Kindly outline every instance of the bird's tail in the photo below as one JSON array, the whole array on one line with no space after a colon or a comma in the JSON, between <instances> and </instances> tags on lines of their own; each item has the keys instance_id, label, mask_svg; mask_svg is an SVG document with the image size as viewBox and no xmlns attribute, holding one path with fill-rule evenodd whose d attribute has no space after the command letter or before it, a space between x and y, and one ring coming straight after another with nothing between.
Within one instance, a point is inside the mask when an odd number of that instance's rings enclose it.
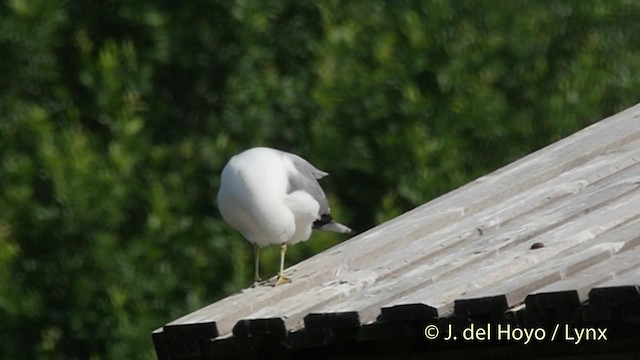
<instances>
[{"instance_id":1,"label":"bird's tail","mask_svg":"<svg viewBox=\"0 0 640 360\"><path fill-rule=\"evenodd\" d=\"M355 232L348 227L333 220L330 214L323 214L320 218L313 223L313 229L325 230L340 233L348 234L352 234Z\"/></svg>"}]
</instances>

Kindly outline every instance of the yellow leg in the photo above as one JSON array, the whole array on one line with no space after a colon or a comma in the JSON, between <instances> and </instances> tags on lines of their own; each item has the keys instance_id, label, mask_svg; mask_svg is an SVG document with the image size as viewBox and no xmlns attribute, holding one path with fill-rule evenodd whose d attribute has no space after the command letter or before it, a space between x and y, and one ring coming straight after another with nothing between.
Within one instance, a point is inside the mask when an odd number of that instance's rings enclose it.
<instances>
[{"instance_id":1,"label":"yellow leg","mask_svg":"<svg viewBox=\"0 0 640 360\"><path fill-rule=\"evenodd\" d=\"M255 244L253 245L254 249L254 267L255 271L254 282L253 287L255 287L261 280L259 273L260 261L260 248Z\"/></svg>"},{"instance_id":2,"label":"yellow leg","mask_svg":"<svg viewBox=\"0 0 640 360\"><path fill-rule=\"evenodd\" d=\"M291 281L290 279L284 276L284 261L287 247L286 243L281 244L280 259L280 270L277 277L276 282L274 286L290 283Z\"/></svg>"}]
</instances>

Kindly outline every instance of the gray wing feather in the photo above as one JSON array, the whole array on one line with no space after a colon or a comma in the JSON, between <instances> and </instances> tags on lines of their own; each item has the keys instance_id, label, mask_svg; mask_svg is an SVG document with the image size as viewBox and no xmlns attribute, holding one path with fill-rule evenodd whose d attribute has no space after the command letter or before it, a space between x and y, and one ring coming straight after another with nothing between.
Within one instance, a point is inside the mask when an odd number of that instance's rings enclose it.
<instances>
[{"instance_id":1,"label":"gray wing feather","mask_svg":"<svg viewBox=\"0 0 640 360\"><path fill-rule=\"evenodd\" d=\"M291 172L289 175L289 192L297 191L300 190L308 192L320 204L320 215L328 213L329 211L328 201L324 192L317 180L327 175L327 173L316 168L304 159L294 154L286 153L282 152L292 161L297 172Z\"/></svg>"}]
</instances>

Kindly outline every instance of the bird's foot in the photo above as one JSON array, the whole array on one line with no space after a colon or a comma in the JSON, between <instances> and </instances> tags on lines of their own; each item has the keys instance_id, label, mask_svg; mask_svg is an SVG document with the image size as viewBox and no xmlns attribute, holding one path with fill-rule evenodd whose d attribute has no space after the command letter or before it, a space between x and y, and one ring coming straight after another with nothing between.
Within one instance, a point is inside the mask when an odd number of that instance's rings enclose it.
<instances>
[{"instance_id":1,"label":"bird's foot","mask_svg":"<svg viewBox=\"0 0 640 360\"><path fill-rule=\"evenodd\" d=\"M254 288L265 283L259 276L256 276L252 285L251 284L251 288Z\"/></svg>"},{"instance_id":2,"label":"bird's foot","mask_svg":"<svg viewBox=\"0 0 640 360\"><path fill-rule=\"evenodd\" d=\"M275 281L274 287L276 286L285 284L293 282L290 279L286 277L282 274L281 273L277 275L276 282Z\"/></svg>"}]
</instances>

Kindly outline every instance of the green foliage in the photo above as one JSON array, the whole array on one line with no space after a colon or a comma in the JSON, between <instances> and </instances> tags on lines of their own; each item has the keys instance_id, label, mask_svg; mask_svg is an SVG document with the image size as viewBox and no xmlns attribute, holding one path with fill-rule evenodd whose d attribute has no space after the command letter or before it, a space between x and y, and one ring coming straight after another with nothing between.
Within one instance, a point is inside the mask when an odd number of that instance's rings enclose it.
<instances>
[{"instance_id":1,"label":"green foliage","mask_svg":"<svg viewBox=\"0 0 640 360\"><path fill-rule=\"evenodd\" d=\"M335 215L361 232L609 115L637 103L640 84L639 4L628 0L528 2L522 1L327 1L316 4L308 1L83 2L11 0L0 5L0 260L0 358L73 359L154 358L150 330L250 284L252 276L251 246L221 221L214 203L221 167L231 155L249 146L267 145L299 153L332 175L324 180ZM289 265L342 241L338 235L317 233L312 241L290 248ZM275 274L278 250L263 252L263 274Z\"/></svg>"}]
</instances>

